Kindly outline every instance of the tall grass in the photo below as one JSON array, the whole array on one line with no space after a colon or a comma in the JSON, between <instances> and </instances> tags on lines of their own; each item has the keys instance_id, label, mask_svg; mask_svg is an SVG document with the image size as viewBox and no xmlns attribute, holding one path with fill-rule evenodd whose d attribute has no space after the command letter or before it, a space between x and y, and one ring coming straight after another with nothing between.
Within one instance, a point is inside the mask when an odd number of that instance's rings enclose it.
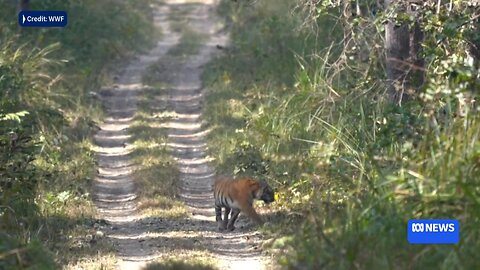
<instances>
[{"instance_id":1,"label":"tall grass","mask_svg":"<svg viewBox=\"0 0 480 270\"><path fill-rule=\"evenodd\" d=\"M0 268L11 269L22 268L49 269L59 265L74 265L76 260L82 260L82 256L93 257L112 252L99 241L96 245L88 240L94 233L95 211L90 194L91 181L94 175L95 162L93 153L90 149L90 136L102 114L95 92L105 82L115 63L122 61L131 52L149 47L152 36L149 1L68 1L49 0L45 1L31 1L31 10L66 10L69 16L69 25L61 29L30 28L20 29L17 24L15 1L0 1L0 97Z\"/></svg>"},{"instance_id":2,"label":"tall grass","mask_svg":"<svg viewBox=\"0 0 480 270\"><path fill-rule=\"evenodd\" d=\"M460 61L459 70L469 70L463 81L452 80L435 64L442 61L453 64L449 55L433 55L427 73L427 84L418 97L398 108L384 101L385 86L381 50L373 45L369 61L362 62L360 58L343 50L342 29L331 16L318 17L313 28L303 28L304 14L291 12L293 5L290 1L264 1L248 4L224 2L221 11L232 23L232 44L225 56L211 65L205 77L212 85L207 101L207 115L214 129L210 137L212 154L217 158L219 172L254 174L275 184L280 194L276 207L280 212L266 230L275 239L272 246L280 256L279 263L289 269L400 269L411 268L472 269L480 267L476 261L468 258L480 245L475 227L479 226L478 203L479 166L478 157L480 127L477 108L469 106L461 116L455 112L461 99L453 93L472 93L479 78L474 66ZM436 218L459 219L461 224L461 242L456 245L408 245L406 229L407 220L414 218ZM365 44L381 44L382 30L373 25L363 25Z\"/></svg>"}]
</instances>

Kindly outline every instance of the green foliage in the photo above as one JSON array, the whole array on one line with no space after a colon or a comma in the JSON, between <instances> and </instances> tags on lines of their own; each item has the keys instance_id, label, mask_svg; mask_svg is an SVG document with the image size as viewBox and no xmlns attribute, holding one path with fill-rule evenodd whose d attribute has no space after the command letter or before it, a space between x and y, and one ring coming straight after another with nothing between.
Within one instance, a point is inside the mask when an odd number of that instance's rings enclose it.
<instances>
[{"instance_id":1,"label":"green foliage","mask_svg":"<svg viewBox=\"0 0 480 270\"><path fill-rule=\"evenodd\" d=\"M17 265L19 269L55 269L55 265L50 254L39 241L34 240L26 245L21 245L18 240L0 231L0 268L5 269L12 269L12 266Z\"/></svg>"},{"instance_id":2,"label":"green foliage","mask_svg":"<svg viewBox=\"0 0 480 270\"><path fill-rule=\"evenodd\" d=\"M251 176L261 177L268 173L269 166L268 162L262 158L260 151L253 146L245 142L244 142L233 152L231 157L225 161L225 164L234 164L235 166L233 169L233 174L238 175L243 175L243 174Z\"/></svg>"},{"instance_id":3,"label":"green foliage","mask_svg":"<svg viewBox=\"0 0 480 270\"><path fill-rule=\"evenodd\" d=\"M64 50L57 56L63 60L69 60L69 66L88 64L89 70L84 72L91 72L100 71L98 65L104 64L106 59L115 58L125 54L131 49L150 43L150 37L153 32L153 25L149 23L150 6L148 0L140 1L131 0L119 2L110 0L104 1L96 1L92 0L80 1L48 0L44 1L31 1L30 8L34 10L66 10L70 19L65 29L49 29L27 28L23 29L21 38L24 42L30 39L40 48L50 44L60 42ZM18 30L15 10L16 6L14 2L8 2L1 5L5 7L1 12L0 23L8 27L3 31L9 35Z\"/></svg>"},{"instance_id":4,"label":"green foliage","mask_svg":"<svg viewBox=\"0 0 480 270\"><path fill-rule=\"evenodd\" d=\"M46 249L53 249L57 255L55 259L61 261L71 247L72 241L60 241L69 233L95 214L89 190L94 173L95 161L89 143L90 135L101 112L99 105L91 93L96 91L105 80L104 76L113 65L127 55L131 50L139 50L149 46L153 27L149 19L149 1L61 1L57 0L31 1L31 9L44 10L66 10L70 16L67 28L18 28L16 14L16 1L0 1L0 94L0 232L0 254L5 260L0 259L0 268L11 269L22 267L26 269L53 269L52 256Z\"/></svg>"},{"instance_id":5,"label":"green foliage","mask_svg":"<svg viewBox=\"0 0 480 270\"><path fill-rule=\"evenodd\" d=\"M200 48L200 44L201 44L206 40L205 36L191 29L190 29L185 25L182 30L182 37L181 37L178 45L170 49L168 53L173 56L180 57L185 57L193 54L197 54Z\"/></svg>"},{"instance_id":6,"label":"green foliage","mask_svg":"<svg viewBox=\"0 0 480 270\"><path fill-rule=\"evenodd\" d=\"M1 115L0 116L0 121L9 121L7 120L15 121L19 123L21 122L21 118L29 114L27 111L22 111L14 113L9 113Z\"/></svg>"},{"instance_id":7,"label":"green foliage","mask_svg":"<svg viewBox=\"0 0 480 270\"><path fill-rule=\"evenodd\" d=\"M37 69L45 67L42 63L48 62L46 56L51 49L42 50L26 54L23 48L13 49L13 43L3 45L0 57L0 70L5 72L0 78L1 95L0 106L0 177L0 204L2 208L2 227L12 229L18 228L18 215L28 220L36 217L37 208L34 203L37 180L40 175L34 163L40 149L40 138L32 128L34 120L31 114L27 111L20 111L28 106L26 101L32 93L29 89L38 90L45 86L45 82L39 74Z\"/></svg>"},{"instance_id":8,"label":"green foliage","mask_svg":"<svg viewBox=\"0 0 480 270\"><path fill-rule=\"evenodd\" d=\"M480 246L475 228L480 225L478 206L480 173L479 152L480 119L478 115L479 60L472 52L472 44L478 44L478 23L474 8L457 3L450 9L447 3L440 2L440 13L436 12L438 1L427 1L417 16L425 35L422 53L425 62L425 84L414 91L409 100L400 107L385 102L385 79L382 23L386 16L397 18L399 22L414 22L400 10L394 9L383 12L374 1L362 2L361 10L371 10L362 16L346 18L338 17L344 11L330 1L311 2L298 12L287 12L293 7L290 1L271 1L248 4L223 1L221 10L232 23L232 48L219 60L211 65L205 77L213 85L207 100L207 117L214 127L210 137L212 154L216 157L221 171L237 172L239 167L248 174L274 180L281 199L273 205L289 214L277 219L268 231L279 239L272 246L280 255L279 263L289 269L395 269L399 268L446 269L473 269L479 267L478 262L469 258ZM406 221L415 218L435 218L458 219L462 225L461 242L457 245L409 245L406 238ZM265 170L245 170L251 164L268 164ZM276 57L265 57L255 52L268 52ZM350 33L349 40L343 40L346 29ZM338 30L340 22L347 27ZM332 17L340 18L338 23Z\"/></svg>"}]
</instances>

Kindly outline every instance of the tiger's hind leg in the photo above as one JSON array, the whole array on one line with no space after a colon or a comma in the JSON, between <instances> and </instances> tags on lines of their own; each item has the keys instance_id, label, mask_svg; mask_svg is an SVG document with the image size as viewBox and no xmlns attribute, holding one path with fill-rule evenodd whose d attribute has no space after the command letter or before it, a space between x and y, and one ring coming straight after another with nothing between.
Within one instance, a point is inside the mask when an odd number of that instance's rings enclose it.
<instances>
[{"instance_id":1,"label":"tiger's hind leg","mask_svg":"<svg viewBox=\"0 0 480 270\"><path fill-rule=\"evenodd\" d=\"M232 213L230 220L228 221L227 230L229 231L233 231L235 229L234 224L236 221L240 213L240 209L234 209L233 208Z\"/></svg>"},{"instance_id":2,"label":"tiger's hind leg","mask_svg":"<svg viewBox=\"0 0 480 270\"><path fill-rule=\"evenodd\" d=\"M231 211L231 208L226 207L225 210L224 217L221 228L222 231L226 229L227 227L228 222L229 218L229 215Z\"/></svg>"},{"instance_id":3,"label":"tiger's hind leg","mask_svg":"<svg viewBox=\"0 0 480 270\"><path fill-rule=\"evenodd\" d=\"M221 224L223 224L222 217L222 208L218 206L215 206L216 221L218 225L219 230L222 230L223 225ZM225 229L224 227L223 230Z\"/></svg>"},{"instance_id":4,"label":"tiger's hind leg","mask_svg":"<svg viewBox=\"0 0 480 270\"><path fill-rule=\"evenodd\" d=\"M228 217L230 213L231 209L229 208L225 208L224 219L223 221L222 218L222 207L215 206L216 220L218 227L218 228L220 231L224 231L226 229L228 221Z\"/></svg>"}]
</instances>

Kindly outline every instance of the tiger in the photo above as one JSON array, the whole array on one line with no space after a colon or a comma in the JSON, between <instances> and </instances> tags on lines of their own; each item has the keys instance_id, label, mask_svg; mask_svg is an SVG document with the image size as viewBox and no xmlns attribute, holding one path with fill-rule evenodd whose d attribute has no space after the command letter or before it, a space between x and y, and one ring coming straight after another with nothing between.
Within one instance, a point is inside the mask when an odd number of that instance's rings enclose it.
<instances>
[{"instance_id":1,"label":"tiger","mask_svg":"<svg viewBox=\"0 0 480 270\"><path fill-rule=\"evenodd\" d=\"M261 200L268 204L275 200L274 191L265 181L258 181L248 177L244 177L233 179L226 177L217 177L214 184L215 215L219 230L222 231L226 230L231 231L235 229L234 225L241 211L244 213L258 225L262 225L263 221L252 206L254 199ZM225 208L224 217L222 221L222 208ZM231 214L230 219L228 219L230 212Z\"/></svg>"}]
</instances>

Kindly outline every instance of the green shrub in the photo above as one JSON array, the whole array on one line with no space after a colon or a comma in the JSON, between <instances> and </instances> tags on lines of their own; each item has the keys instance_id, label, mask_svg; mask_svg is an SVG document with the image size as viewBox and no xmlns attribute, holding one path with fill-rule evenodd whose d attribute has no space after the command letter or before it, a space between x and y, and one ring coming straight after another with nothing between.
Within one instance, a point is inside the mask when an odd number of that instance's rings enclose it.
<instances>
[{"instance_id":1,"label":"green shrub","mask_svg":"<svg viewBox=\"0 0 480 270\"><path fill-rule=\"evenodd\" d=\"M48 0L44 1L31 1L30 8L34 10L66 10L69 16L69 24L64 28L19 28L17 24L16 1L1 1L0 18L0 230L2 234L0 238L0 268L53 269L53 256L45 249L53 249L57 255L54 260L61 261L70 248L71 241L61 241L79 225L96 216L90 194L91 179L94 175L95 162L93 153L90 148L90 139L95 123L101 116L101 109L94 94L105 81L106 74L111 71L114 64L124 60L130 52L143 49L151 45L153 29L149 1L70 1Z\"/></svg>"},{"instance_id":2,"label":"green shrub","mask_svg":"<svg viewBox=\"0 0 480 270\"><path fill-rule=\"evenodd\" d=\"M14 237L8 235L3 232L0 232L0 268L5 269L52 269L56 268L50 252L37 240L33 240L26 245L22 244Z\"/></svg>"},{"instance_id":3,"label":"green shrub","mask_svg":"<svg viewBox=\"0 0 480 270\"><path fill-rule=\"evenodd\" d=\"M452 9L452 16L425 12L422 22L425 32L426 83L401 107L387 103L384 95L386 87L383 63L383 12L352 20L353 42L357 47L349 51L344 45L340 22L331 19L341 13L325 1L316 7L308 28L304 12L292 12L293 2L272 0L247 4L224 1L222 12L232 23L232 44L224 56L210 66L205 77L212 85L207 98L207 115L213 130L209 136L211 151L222 171L233 174L250 162L259 163L269 159L268 170L261 170L262 177L273 180L281 199L274 205L287 214L278 216L267 232L278 239L272 245L280 254L279 264L292 269L399 269L410 268L473 269L479 267L478 262L468 258L480 245L475 228L479 226L478 204L480 128L476 90L479 84L478 61L467 54L470 42L479 38L472 19L472 9ZM456 245L409 245L406 236L407 221L414 218L435 218L458 219L462 225L460 243ZM260 152L239 159L245 145ZM452 25L463 27L461 32L447 31ZM369 54L366 61L360 56L365 50Z\"/></svg>"}]
</instances>

